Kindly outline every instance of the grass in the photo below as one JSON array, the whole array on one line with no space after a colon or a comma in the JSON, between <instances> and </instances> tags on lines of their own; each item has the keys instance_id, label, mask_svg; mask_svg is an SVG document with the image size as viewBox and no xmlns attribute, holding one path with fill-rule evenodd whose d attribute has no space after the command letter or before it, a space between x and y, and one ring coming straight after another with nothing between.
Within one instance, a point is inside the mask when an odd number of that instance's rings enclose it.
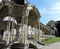
<instances>
[{"instance_id":1,"label":"grass","mask_svg":"<svg viewBox=\"0 0 60 49\"><path fill-rule=\"evenodd\" d=\"M60 37L54 37L52 38L45 39L43 42L47 45L50 44L57 42L59 42L60 41Z\"/></svg>"}]
</instances>

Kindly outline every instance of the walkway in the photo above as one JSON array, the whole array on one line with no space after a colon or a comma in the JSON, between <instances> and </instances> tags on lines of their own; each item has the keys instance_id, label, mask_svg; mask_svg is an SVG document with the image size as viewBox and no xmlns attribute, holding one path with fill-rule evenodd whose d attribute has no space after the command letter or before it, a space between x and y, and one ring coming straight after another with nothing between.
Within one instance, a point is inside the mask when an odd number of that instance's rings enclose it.
<instances>
[{"instance_id":1,"label":"walkway","mask_svg":"<svg viewBox=\"0 0 60 49\"><path fill-rule=\"evenodd\" d=\"M46 46L45 46L42 48L40 49L60 49L60 42L56 42L56 43Z\"/></svg>"}]
</instances>

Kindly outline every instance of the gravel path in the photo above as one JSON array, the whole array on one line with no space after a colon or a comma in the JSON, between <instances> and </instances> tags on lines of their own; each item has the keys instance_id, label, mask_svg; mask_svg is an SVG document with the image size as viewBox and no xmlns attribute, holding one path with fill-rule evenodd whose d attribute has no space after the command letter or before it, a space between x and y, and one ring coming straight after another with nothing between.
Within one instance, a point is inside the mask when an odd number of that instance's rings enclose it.
<instances>
[{"instance_id":1,"label":"gravel path","mask_svg":"<svg viewBox=\"0 0 60 49\"><path fill-rule=\"evenodd\" d=\"M41 49L60 49L60 42L57 42L50 45L46 46L45 46Z\"/></svg>"}]
</instances>

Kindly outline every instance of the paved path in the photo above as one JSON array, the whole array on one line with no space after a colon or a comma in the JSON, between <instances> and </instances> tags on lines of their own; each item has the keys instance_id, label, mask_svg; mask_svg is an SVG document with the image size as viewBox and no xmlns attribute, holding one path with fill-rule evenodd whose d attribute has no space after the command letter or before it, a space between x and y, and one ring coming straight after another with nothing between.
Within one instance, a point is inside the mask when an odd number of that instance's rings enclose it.
<instances>
[{"instance_id":1,"label":"paved path","mask_svg":"<svg viewBox=\"0 0 60 49\"><path fill-rule=\"evenodd\" d=\"M42 48L40 49L60 49L60 42L56 42L56 43L46 46L45 46Z\"/></svg>"}]
</instances>

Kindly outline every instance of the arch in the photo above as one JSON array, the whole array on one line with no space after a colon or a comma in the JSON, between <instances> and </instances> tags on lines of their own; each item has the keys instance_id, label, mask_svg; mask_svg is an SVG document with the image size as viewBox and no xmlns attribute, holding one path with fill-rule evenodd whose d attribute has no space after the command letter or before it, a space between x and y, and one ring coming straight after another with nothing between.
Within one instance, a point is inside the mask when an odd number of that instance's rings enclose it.
<instances>
[{"instance_id":1,"label":"arch","mask_svg":"<svg viewBox=\"0 0 60 49\"><path fill-rule=\"evenodd\" d=\"M16 24L17 26L17 22L15 18L10 16L7 16L3 18L3 21L10 21Z\"/></svg>"},{"instance_id":2,"label":"arch","mask_svg":"<svg viewBox=\"0 0 60 49\"><path fill-rule=\"evenodd\" d=\"M0 26L1 24L0 29L3 28L1 27L6 28L6 22L3 22L3 18L8 15L8 9L9 11L8 6L3 6L2 4L2 8L0 10Z\"/></svg>"},{"instance_id":3,"label":"arch","mask_svg":"<svg viewBox=\"0 0 60 49\"><path fill-rule=\"evenodd\" d=\"M39 19L37 15L34 10L30 10L28 18L28 25L32 26L32 27L36 24L38 23L38 19Z\"/></svg>"}]
</instances>

